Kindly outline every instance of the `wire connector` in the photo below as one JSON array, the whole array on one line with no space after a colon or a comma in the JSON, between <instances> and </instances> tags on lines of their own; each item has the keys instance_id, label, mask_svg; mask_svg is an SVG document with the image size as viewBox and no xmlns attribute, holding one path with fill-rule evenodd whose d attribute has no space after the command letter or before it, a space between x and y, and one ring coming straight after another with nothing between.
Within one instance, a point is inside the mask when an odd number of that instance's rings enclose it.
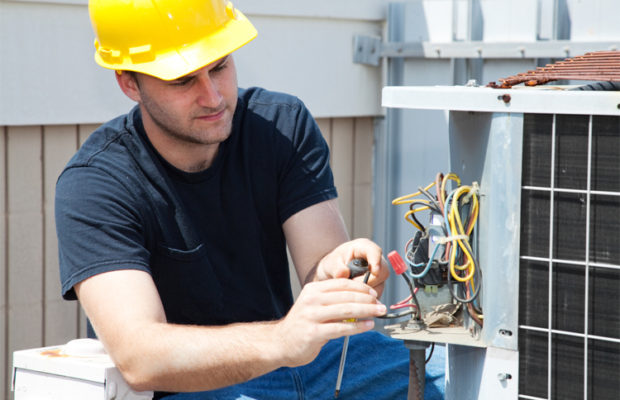
<instances>
[{"instance_id":1,"label":"wire connector","mask_svg":"<svg viewBox=\"0 0 620 400\"><path fill-rule=\"evenodd\" d=\"M407 271L407 267L404 261L400 255L397 251L393 250L388 254L388 258L392 266L392 267L397 275L400 275L406 271Z\"/></svg>"}]
</instances>

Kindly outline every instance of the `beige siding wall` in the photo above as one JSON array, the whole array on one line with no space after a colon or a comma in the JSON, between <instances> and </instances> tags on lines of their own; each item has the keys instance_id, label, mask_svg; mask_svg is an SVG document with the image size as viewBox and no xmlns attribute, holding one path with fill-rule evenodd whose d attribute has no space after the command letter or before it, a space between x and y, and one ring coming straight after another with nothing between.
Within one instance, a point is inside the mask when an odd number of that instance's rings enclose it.
<instances>
[{"instance_id":1,"label":"beige siding wall","mask_svg":"<svg viewBox=\"0 0 620 400\"><path fill-rule=\"evenodd\" d=\"M0 387L6 391L0 393L0 398L10 399L11 354L16 350L64 343L74 338L85 336L85 318L76 302L63 301L60 295L57 248L54 220L54 190L56 179L67 161L97 125L64 125L60 126L36 126L0 127L0 259ZM331 161L339 194L339 204L351 237L370 237L372 233L371 183L372 178L373 118L321 119L317 121L331 149ZM296 279L292 283L296 294L300 288Z\"/></svg>"}]
</instances>

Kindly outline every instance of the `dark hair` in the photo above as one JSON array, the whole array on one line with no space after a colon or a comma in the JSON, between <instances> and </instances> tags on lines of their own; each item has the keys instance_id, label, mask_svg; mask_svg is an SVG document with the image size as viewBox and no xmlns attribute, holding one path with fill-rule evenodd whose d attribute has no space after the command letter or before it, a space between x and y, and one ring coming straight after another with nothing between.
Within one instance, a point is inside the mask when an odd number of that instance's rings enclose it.
<instances>
[{"instance_id":1,"label":"dark hair","mask_svg":"<svg viewBox=\"0 0 620 400\"><path fill-rule=\"evenodd\" d=\"M140 86L138 78L138 73L134 71L127 70L123 70L122 73L127 74L132 78L138 87L139 88Z\"/></svg>"}]
</instances>

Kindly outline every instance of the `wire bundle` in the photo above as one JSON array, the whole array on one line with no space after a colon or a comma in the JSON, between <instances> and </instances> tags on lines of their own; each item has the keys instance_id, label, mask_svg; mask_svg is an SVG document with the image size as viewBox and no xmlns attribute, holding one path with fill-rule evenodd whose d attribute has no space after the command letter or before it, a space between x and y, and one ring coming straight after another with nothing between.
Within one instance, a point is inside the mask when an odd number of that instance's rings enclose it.
<instances>
[{"instance_id":1,"label":"wire bundle","mask_svg":"<svg viewBox=\"0 0 620 400\"><path fill-rule=\"evenodd\" d=\"M470 241L479 214L478 187L476 182L471 186L461 185L460 177L453 173L444 176L440 172L432 183L414 193L394 199L392 205L409 205L409 209L403 217L417 229L416 234L405 245L405 258L410 267L408 274L418 286L436 285L446 281L454 301L467 305L469 313L478 324L482 325L482 311L474 304L480 290L482 275L477 263ZM426 209L442 217L441 232L433 231L422 224L415 214ZM447 193L446 186L450 180L456 182L456 188ZM428 192L434 185L436 189L435 195ZM433 245L430 255L428 249ZM433 264L440 267L433 268ZM396 306L403 304L399 302Z\"/></svg>"}]
</instances>

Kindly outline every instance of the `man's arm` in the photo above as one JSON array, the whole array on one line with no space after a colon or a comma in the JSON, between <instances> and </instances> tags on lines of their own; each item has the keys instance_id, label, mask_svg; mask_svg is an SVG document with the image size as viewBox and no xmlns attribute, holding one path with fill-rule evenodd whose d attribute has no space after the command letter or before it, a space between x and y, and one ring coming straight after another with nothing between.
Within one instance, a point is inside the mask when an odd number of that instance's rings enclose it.
<instances>
[{"instance_id":1,"label":"man's arm","mask_svg":"<svg viewBox=\"0 0 620 400\"><path fill-rule=\"evenodd\" d=\"M284 350L274 339L274 323L237 324L224 327L202 327L167 324L162 304L151 276L146 272L135 270L120 270L96 275L83 281L75 286L77 295L99 338L104 344L116 365L132 388L140 390L184 391L205 390L245 381L277 368L283 364Z\"/></svg>"},{"instance_id":2,"label":"man's arm","mask_svg":"<svg viewBox=\"0 0 620 400\"><path fill-rule=\"evenodd\" d=\"M98 336L127 381L136 390L154 390L175 392L209 390L245 381L283 366L295 366L307 364L314 359L324 344L330 339L360 333L373 328L372 318L385 313L385 307L377 302L377 292L361 282L344 279L334 279L307 284L285 318L274 322L241 323L218 327L190 326L167 324L158 293L150 275L146 272L134 270L120 270L96 275L75 285L77 295ZM359 322L346 324L343 319L358 318Z\"/></svg>"},{"instance_id":3,"label":"man's arm","mask_svg":"<svg viewBox=\"0 0 620 400\"><path fill-rule=\"evenodd\" d=\"M353 258L366 258L371 268L371 274L368 284L374 288L380 296L384 286L384 282L389 276L389 270L386 262L382 256L382 250L372 241L365 239L359 239L348 242L349 238L335 198L309 207L293 215L285 222L283 226L287 242L297 273L302 284L334 278L349 278L349 272L345 265Z\"/></svg>"}]
</instances>

